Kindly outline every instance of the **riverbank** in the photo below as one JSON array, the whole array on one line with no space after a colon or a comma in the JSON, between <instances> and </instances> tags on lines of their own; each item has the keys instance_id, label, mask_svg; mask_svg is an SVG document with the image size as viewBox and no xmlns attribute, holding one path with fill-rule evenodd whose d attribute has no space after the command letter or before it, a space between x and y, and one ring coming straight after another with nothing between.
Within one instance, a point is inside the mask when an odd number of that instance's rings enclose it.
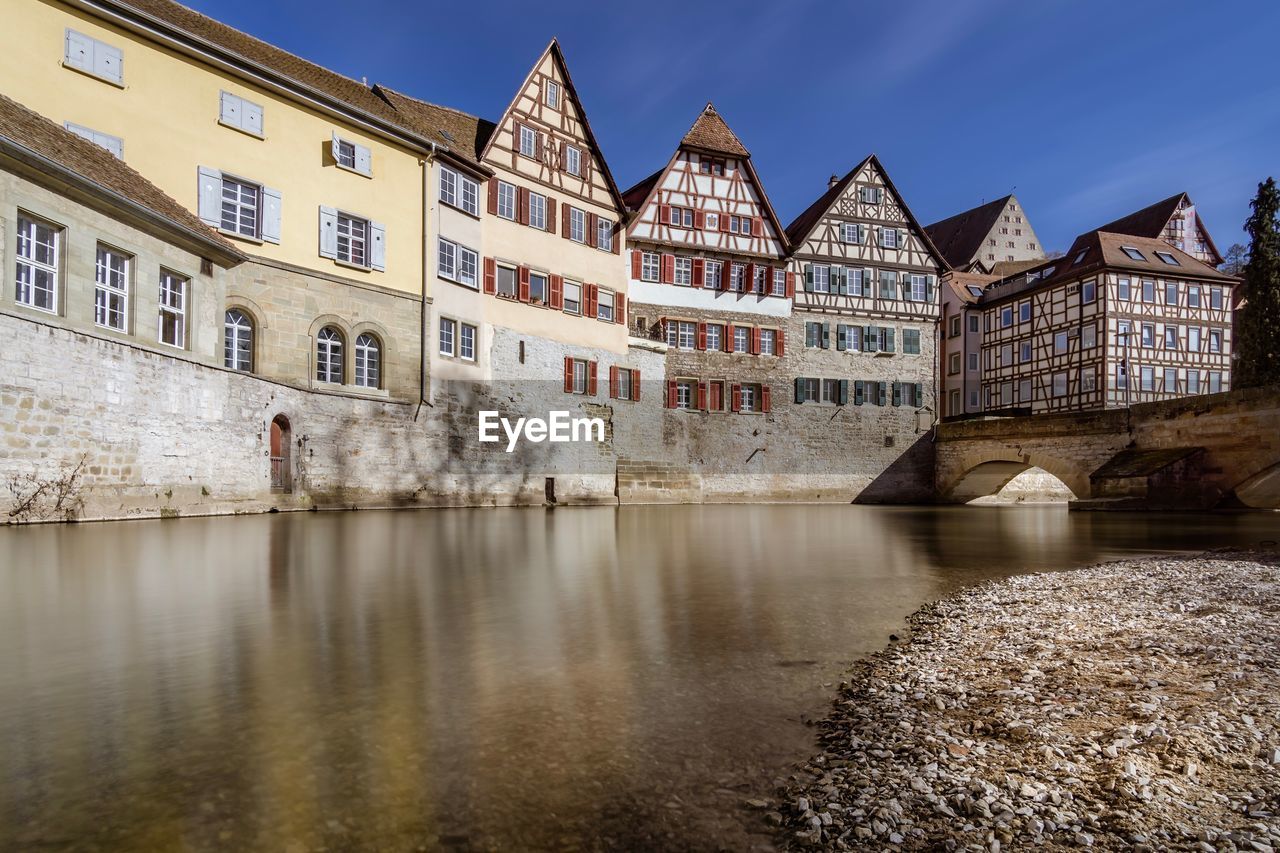
<instances>
[{"instance_id":1,"label":"riverbank","mask_svg":"<svg viewBox=\"0 0 1280 853\"><path fill-rule=\"evenodd\" d=\"M1280 841L1280 554L1222 550L1193 557L1167 557L1105 564L1070 572L1022 576L974 588L923 608L910 618L910 636L857 665L820 730L822 751L790 778L768 816L791 846L835 849L876 848L1000 850L1027 846L1271 851Z\"/></svg>"}]
</instances>

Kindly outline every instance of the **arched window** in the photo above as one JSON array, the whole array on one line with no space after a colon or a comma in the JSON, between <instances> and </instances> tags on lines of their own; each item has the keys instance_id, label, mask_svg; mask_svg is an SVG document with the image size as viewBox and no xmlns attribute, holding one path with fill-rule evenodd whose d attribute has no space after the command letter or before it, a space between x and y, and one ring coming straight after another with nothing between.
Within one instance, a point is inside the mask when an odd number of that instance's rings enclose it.
<instances>
[{"instance_id":1,"label":"arched window","mask_svg":"<svg viewBox=\"0 0 1280 853\"><path fill-rule=\"evenodd\" d=\"M343 340L340 332L333 327L327 326L321 329L317 337L317 368L316 377L319 381L338 384L343 384Z\"/></svg>"},{"instance_id":2,"label":"arched window","mask_svg":"<svg viewBox=\"0 0 1280 853\"><path fill-rule=\"evenodd\" d=\"M375 388L380 387L380 345L376 336L366 333L358 336L355 345L355 384L362 387Z\"/></svg>"},{"instance_id":3,"label":"arched window","mask_svg":"<svg viewBox=\"0 0 1280 853\"><path fill-rule=\"evenodd\" d=\"M253 362L253 339L254 331L252 321L248 314L241 310L233 308L227 310L225 314L224 357L224 366L233 370L248 372L252 370Z\"/></svg>"}]
</instances>

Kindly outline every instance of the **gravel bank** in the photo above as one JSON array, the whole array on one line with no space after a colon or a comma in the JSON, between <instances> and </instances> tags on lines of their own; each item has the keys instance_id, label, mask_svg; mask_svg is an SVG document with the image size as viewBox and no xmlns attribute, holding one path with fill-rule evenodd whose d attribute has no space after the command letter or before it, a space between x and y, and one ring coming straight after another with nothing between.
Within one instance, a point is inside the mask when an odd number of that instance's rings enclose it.
<instances>
[{"instance_id":1,"label":"gravel bank","mask_svg":"<svg viewBox=\"0 0 1280 853\"><path fill-rule=\"evenodd\" d=\"M776 802L755 801L782 831L784 845L799 847L999 850L1027 846L1266 851L1280 848L1280 554L1237 551L1113 563L1070 572L1025 576L983 586L923 608L910 619L910 636L859 665L841 689L831 716L820 724L822 752L795 774Z\"/></svg>"}]
</instances>

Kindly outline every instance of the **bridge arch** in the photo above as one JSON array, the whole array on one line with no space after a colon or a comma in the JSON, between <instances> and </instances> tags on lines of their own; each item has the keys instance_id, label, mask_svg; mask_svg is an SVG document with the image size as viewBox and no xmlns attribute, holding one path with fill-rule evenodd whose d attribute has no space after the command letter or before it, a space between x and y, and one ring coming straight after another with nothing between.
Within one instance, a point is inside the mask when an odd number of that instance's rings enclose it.
<instances>
[{"instance_id":1,"label":"bridge arch","mask_svg":"<svg viewBox=\"0 0 1280 853\"><path fill-rule=\"evenodd\" d=\"M978 498L996 494L1018 475L1032 468L1039 468L1054 476L1066 486L1076 499L1088 499L1092 492L1088 471L1071 462L1038 453L1024 454L1012 448L989 446L959 455L952 469L961 472L949 482L942 483L939 492L944 503L966 503Z\"/></svg>"},{"instance_id":2,"label":"bridge arch","mask_svg":"<svg viewBox=\"0 0 1280 853\"><path fill-rule=\"evenodd\" d=\"M1237 501L1247 507L1261 509L1280 509L1280 461L1274 461L1235 486L1232 491Z\"/></svg>"}]
</instances>

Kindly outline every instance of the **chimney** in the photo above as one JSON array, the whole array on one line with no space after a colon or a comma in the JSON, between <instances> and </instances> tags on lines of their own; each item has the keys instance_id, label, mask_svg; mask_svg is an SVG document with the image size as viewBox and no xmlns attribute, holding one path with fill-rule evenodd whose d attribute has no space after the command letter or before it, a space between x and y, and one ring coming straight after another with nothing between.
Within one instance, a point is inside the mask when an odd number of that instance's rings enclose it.
<instances>
[{"instance_id":1,"label":"chimney","mask_svg":"<svg viewBox=\"0 0 1280 853\"><path fill-rule=\"evenodd\" d=\"M828 189L834 188L839 181L839 177L834 174L829 178L828 185Z\"/></svg>"}]
</instances>

